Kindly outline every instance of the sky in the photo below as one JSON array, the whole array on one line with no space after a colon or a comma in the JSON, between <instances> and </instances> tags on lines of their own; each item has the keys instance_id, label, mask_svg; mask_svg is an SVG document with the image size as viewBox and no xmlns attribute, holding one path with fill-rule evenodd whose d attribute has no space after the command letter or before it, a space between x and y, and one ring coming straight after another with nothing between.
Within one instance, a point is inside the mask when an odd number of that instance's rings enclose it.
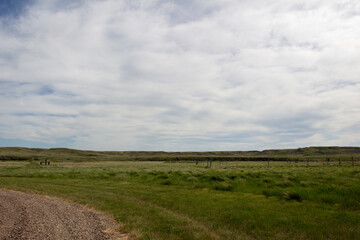
<instances>
[{"instance_id":1,"label":"sky","mask_svg":"<svg viewBox=\"0 0 360 240\"><path fill-rule=\"evenodd\" d=\"M360 146L360 1L354 0L176 0L0 0L0 147L15 146L48 148L55 147L101 150L151 150L174 151L251 150L313 146Z\"/></svg>"}]
</instances>

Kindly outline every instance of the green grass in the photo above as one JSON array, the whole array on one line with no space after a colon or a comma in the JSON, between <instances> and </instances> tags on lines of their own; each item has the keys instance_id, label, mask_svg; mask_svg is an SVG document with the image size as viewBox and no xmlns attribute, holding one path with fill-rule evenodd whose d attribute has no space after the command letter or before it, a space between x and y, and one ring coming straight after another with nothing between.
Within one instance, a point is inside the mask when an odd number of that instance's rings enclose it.
<instances>
[{"instance_id":1,"label":"green grass","mask_svg":"<svg viewBox=\"0 0 360 240\"><path fill-rule=\"evenodd\" d=\"M110 214L120 223L121 230L128 233L135 239L360 239L360 166L344 165L325 166L321 163L307 167L303 164L287 163L274 163L268 169L267 162L214 162L211 169L205 167L207 162L201 162L197 165L193 162L182 163L152 162L87 162L79 163L57 162L48 167L40 166L36 163L16 162L0 162L0 187L56 196L87 205Z\"/></svg>"},{"instance_id":2,"label":"green grass","mask_svg":"<svg viewBox=\"0 0 360 240\"><path fill-rule=\"evenodd\" d=\"M26 161L47 159L53 161L73 161L77 162L82 161L127 161L131 160L152 161L207 161L211 159L218 161L245 161L249 160L254 161L284 161L298 161L303 162L308 161L320 161L325 162L327 158L330 158L332 163L336 162L340 159L344 163L349 163L353 159L358 163L360 156L360 147L310 147L294 149L286 149L255 151L222 151L200 152L175 152L153 151L95 151L60 148L43 149L39 148L5 147L0 147L0 160L7 161L19 160Z\"/></svg>"}]
</instances>

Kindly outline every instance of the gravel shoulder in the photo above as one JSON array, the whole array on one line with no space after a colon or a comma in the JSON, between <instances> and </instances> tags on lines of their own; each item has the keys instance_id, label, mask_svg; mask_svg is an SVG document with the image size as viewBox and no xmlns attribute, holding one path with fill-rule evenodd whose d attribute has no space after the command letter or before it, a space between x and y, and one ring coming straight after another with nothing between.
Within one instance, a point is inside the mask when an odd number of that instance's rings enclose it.
<instances>
[{"instance_id":1,"label":"gravel shoulder","mask_svg":"<svg viewBox=\"0 0 360 240\"><path fill-rule=\"evenodd\" d=\"M35 239L39 240L48 239L56 240L65 239L84 239L88 240L92 239L101 240L106 239L115 240L127 240L127 236L116 231L117 225L115 221L95 211L80 205L67 202L56 198L0 189L0 240L15 239Z\"/></svg>"}]
</instances>

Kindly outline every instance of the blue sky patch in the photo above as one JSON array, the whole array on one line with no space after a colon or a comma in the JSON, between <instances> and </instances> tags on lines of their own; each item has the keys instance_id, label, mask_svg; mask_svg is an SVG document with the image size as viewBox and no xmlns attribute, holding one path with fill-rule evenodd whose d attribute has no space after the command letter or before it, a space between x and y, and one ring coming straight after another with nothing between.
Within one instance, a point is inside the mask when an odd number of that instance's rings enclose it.
<instances>
[{"instance_id":1,"label":"blue sky patch","mask_svg":"<svg viewBox=\"0 0 360 240\"><path fill-rule=\"evenodd\" d=\"M26 8L28 6L34 2L34 0L1 0L0 3L0 17L17 17L23 13L23 12Z\"/></svg>"}]
</instances>

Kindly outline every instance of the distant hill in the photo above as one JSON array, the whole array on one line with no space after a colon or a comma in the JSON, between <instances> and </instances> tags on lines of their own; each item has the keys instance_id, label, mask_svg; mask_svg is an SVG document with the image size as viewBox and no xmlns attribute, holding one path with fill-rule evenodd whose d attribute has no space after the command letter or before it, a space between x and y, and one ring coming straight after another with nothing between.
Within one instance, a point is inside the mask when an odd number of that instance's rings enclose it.
<instances>
[{"instance_id":1,"label":"distant hill","mask_svg":"<svg viewBox=\"0 0 360 240\"><path fill-rule=\"evenodd\" d=\"M312 160L328 158L337 158L348 159L352 157L360 158L360 147L344 147L331 146L327 147L309 147L294 149L278 149L258 151L220 151L198 152L175 152L153 151L92 151L63 148L54 148L46 149L38 148L4 147L0 148L0 161L18 160L33 161L46 159L54 161L140 161L144 160L161 161L205 161L210 159L222 161L229 160L281 160L294 159L303 160L308 159Z\"/></svg>"}]
</instances>

